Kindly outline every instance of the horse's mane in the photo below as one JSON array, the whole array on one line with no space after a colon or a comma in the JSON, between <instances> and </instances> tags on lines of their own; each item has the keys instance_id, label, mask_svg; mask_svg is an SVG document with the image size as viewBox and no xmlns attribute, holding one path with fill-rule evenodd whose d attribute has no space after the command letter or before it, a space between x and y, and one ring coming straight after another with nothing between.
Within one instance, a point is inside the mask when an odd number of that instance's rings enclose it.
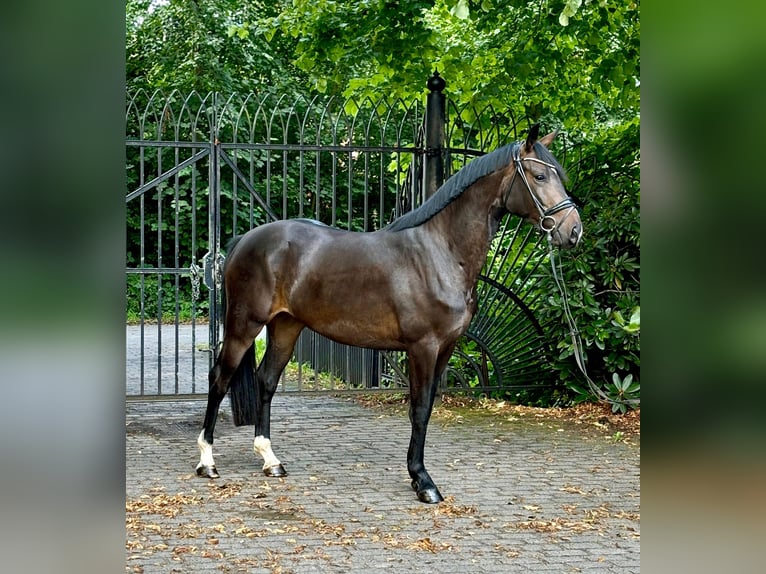
<instances>
[{"instance_id":1,"label":"horse's mane","mask_svg":"<svg viewBox=\"0 0 766 574\"><path fill-rule=\"evenodd\" d=\"M416 227L428 221L463 194L465 190L481 178L491 174L509 165L513 159L515 151L523 142L516 142L497 149L470 162L449 179L429 198L422 205L398 218L383 229L390 231L398 231ZM567 177L564 170L550 152L541 144L536 141L534 148L538 158L556 166L562 181Z\"/></svg>"},{"instance_id":2,"label":"horse's mane","mask_svg":"<svg viewBox=\"0 0 766 574\"><path fill-rule=\"evenodd\" d=\"M471 161L443 184L438 190L419 207L401 216L384 228L390 231L397 231L419 226L432 218L460 196L469 187L479 179L507 166L511 163L514 151L519 144L515 143L504 146Z\"/></svg>"}]
</instances>

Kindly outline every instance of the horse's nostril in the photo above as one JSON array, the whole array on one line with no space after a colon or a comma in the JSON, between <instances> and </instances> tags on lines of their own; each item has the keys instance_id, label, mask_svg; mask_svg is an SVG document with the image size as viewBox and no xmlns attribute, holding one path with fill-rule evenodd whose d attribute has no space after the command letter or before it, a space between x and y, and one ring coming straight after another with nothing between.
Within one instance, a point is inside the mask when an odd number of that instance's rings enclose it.
<instances>
[{"instance_id":1,"label":"horse's nostril","mask_svg":"<svg viewBox=\"0 0 766 574\"><path fill-rule=\"evenodd\" d=\"M575 224L572 229L570 236L570 241L571 245L576 245L581 237L581 228L579 224Z\"/></svg>"}]
</instances>

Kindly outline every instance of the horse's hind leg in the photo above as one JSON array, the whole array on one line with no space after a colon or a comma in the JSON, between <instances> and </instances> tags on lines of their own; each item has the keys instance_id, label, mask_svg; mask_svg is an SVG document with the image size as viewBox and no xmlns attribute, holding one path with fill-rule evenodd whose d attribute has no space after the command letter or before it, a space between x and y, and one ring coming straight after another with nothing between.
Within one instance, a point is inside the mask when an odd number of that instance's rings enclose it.
<instances>
[{"instance_id":1,"label":"horse's hind leg","mask_svg":"<svg viewBox=\"0 0 766 574\"><path fill-rule=\"evenodd\" d=\"M200 451L200 461L196 468L197 475L212 478L219 478L213 456L212 447L214 439L213 435L220 404L226 393L230 382L245 353L249 348L254 337L245 338L230 336L226 336L220 353L214 366L209 373L209 389L207 406L202 430L197 440Z\"/></svg>"},{"instance_id":2,"label":"horse's hind leg","mask_svg":"<svg viewBox=\"0 0 766 574\"><path fill-rule=\"evenodd\" d=\"M274 318L268 325L268 342L266 352L256 372L257 404L257 417L255 428L254 451L264 459L263 471L266 476L277 477L287 475L284 467L272 451L270 435L270 418L271 402L281 375L292 354L295 343L304 325L287 315L282 314Z\"/></svg>"}]
</instances>

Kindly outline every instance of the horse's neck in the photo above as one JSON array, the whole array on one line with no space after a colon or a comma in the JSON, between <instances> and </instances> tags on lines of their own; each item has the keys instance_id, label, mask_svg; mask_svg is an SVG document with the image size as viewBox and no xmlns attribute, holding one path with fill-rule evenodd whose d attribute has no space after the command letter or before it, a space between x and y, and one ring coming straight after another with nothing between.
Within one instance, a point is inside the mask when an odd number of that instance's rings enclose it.
<instances>
[{"instance_id":1,"label":"horse's neck","mask_svg":"<svg viewBox=\"0 0 766 574\"><path fill-rule=\"evenodd\" d=\"M490 244L504 213L498 200L502 173L497 173L483 178L428 222L435 233L439 233L447 242L451 253L465 271L467 280L474 284L486 260Z\"/></svg>"}]
</instances>

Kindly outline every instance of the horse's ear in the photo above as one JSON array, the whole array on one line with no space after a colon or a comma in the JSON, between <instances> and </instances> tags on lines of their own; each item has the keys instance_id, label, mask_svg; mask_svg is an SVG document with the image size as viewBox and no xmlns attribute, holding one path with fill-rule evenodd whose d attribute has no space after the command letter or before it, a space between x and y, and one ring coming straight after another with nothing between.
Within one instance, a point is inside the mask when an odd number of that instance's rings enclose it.
<instances>
[{"instance_id":1,"label":"horse's ear","mask_svg":"<svg viewBox=\"0 0 766 574\"><path fill-rule=\"evenodd\" d=\"M539 142L547 148L549 148L551 144L557 135L558 134L558 130L556 130L551 133L539 139Z\"/></svg>"},{"instance_id":2,"label":"horse's ear","mask_svg":"<svg viewBox=\"0 0 766 574\"><path fill-rule=\"evenodd\" d=\"M528 133L525 145L525 151L528 152L532 151L534 145L538 138L539 133L540 125L539 123L535 123L530 129Z\"/></svg>"}]
</instances>

